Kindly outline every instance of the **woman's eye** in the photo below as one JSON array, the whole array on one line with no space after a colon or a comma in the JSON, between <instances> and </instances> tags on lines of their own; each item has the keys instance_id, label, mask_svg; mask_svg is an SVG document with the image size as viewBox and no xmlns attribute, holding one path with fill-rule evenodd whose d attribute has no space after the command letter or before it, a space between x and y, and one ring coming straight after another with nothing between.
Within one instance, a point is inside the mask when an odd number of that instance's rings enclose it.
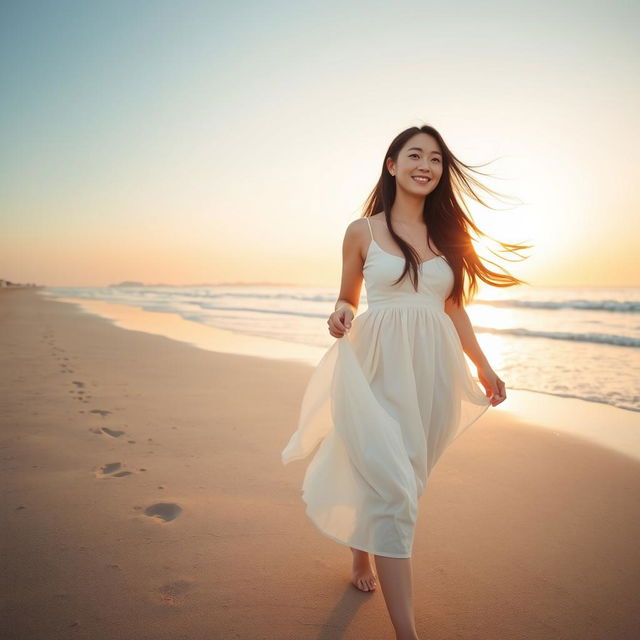
<instances>
[{"instance_id":1,"label":"woman's eye","mask_svg":"<svg viewBox=\"0 0 640 640\"><path fill-rule=\"evenodd\" d=\"M420 156L416 153L412 154L410 154L410 157L418 157Z\"/></svg>"},{"instance_id":2,"label":"woman's eye","mask_svg":"<svg viewBox=\"0 0 640 640\"><path fill-rule=\"evenodd\" d=\"M439 163L440 161L440 159L436 158L432 159L436 161Z\"/></svg>"}]
</instances>

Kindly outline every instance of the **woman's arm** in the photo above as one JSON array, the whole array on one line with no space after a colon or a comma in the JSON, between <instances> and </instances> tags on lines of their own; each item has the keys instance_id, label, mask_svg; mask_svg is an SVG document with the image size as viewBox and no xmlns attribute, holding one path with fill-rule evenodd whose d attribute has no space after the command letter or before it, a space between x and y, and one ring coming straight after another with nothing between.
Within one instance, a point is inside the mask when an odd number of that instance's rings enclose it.
<instances>
[{"instance_id":1,"label":"woman's arm","mask_svg":"<svg viewBox=\"0 0 640 640\"><path fill-rule=\"evenodd\" d=\"M459 336L464 351L474 363L478 370L478 377L483 386L492 406L499 404L506 399L506 390L505 383L493 370L478 343L470 320L463 306L456 305L451 300L446 300L444 309L451 319Z\"/></svg>"},{"instance_id":2,"label":"woman's arm","mask_svg":"<svg viewBox=\"0 0 640 640\"><path fill-rule=\"evenodd\" d=\"M460 338L461 343L464 351L478 368L490 367L488 361L477 340L469 317L463 306L459 306L449 299L445 301L445 311L450 317Z\"/></svg>"},{"instance_id":3,"label":"woman's arm","mask_svg":"<svg viewBox=\"0 0 640 640\"><path fill-rule=\"evenodd\" d=\"M351 321L356 315L358 308L361 288L363 281L363 266L364 260L362 256L363 228L366 222L363 218L350 223L345 233L342 251L343 255L342 278L339 296L335 306L335 310L329 317L327 321L330 334L336 338L340 338L351 328Z\"/></svg>"},{"instance_id":4,"label":"woman's arm","mask_svg":"<svg viewBox=\"0 0 640 640\"><path fill-rule=\"evenodd\" d=\"M342 249L342 275L339 296L334 309L338 310L341 306L348 305L355 315L358 309L363 278L363 266L362 249L364 228L366 222L363 218L350 222L345 232Z\"/></svg>"}]
</instances>

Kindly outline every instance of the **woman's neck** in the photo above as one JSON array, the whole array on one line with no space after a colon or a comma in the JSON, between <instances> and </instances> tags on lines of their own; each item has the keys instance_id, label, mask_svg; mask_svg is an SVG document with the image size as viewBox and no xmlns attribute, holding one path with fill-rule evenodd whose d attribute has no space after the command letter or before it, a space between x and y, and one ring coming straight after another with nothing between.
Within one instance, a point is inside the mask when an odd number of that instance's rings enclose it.
<instances>
[{"instance_id":1,"label":"woman's neck","mask_svg":"<svg viewBox=\"0 0 640 640\"><path fill-rule=\"evenodd\" d=\"M396 194L396 198L391 208L391 215L393 222L398 222L403 225L410 226L420 225L424 223L424 197L419 197L411 196L402 191L398 190Z\"/></svg>"}]
</instances>

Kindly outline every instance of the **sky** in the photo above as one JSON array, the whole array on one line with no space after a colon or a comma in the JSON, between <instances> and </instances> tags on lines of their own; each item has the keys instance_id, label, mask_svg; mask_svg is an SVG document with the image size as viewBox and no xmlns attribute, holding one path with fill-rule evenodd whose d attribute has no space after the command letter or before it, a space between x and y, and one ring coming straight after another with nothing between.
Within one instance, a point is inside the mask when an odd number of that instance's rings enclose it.
<instances>
[{"instance_id":1,"label":"sky","mask_svg":"<svg viewBox=\"0 0 640 640\"><path fill-rule=\"evenodd\" d=\"M193 1L5 2L0 5L0 143L0 278L52 286L102 286L126 280L179 285L222 282L270 282L340 287L343 231L361 214L363 203L379 177L388 144L404 128L429 124L437 128L457 157L470 164L488 163L486 185L521 201L500 212L469 204L475 223L498 241L532 244L525 261L500 263L515 276L541 286L640 286L637 242L640 235L640 124L640 5L636 2L422 2L199 2Z\"/></svg>"}]
</instances>

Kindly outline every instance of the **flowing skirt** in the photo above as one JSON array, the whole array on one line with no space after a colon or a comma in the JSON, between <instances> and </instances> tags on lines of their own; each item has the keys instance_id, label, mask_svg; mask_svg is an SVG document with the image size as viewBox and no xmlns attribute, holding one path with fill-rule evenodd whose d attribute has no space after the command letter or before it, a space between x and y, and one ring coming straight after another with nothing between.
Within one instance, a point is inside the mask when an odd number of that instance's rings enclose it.
<instances>
[{"instance_id":1,"label":"flowing skirt","mask_svg":"<svg viewBox=\"0 0 640 640\"><path fill-rule=\"evenodd\" d=\"M302 488L307 515L321 532L337 542L378 555L393 557L411 557L418 503L432 469L446 448L488 409L491 403L470 373L455 326L445 312L427 307L390 307L369 309L353 320L351 330L329 348L312 374L302 400L298 426L281 455L283 464L306 457L320 444L306 471Z\"/></svg>"}]
</instances>

